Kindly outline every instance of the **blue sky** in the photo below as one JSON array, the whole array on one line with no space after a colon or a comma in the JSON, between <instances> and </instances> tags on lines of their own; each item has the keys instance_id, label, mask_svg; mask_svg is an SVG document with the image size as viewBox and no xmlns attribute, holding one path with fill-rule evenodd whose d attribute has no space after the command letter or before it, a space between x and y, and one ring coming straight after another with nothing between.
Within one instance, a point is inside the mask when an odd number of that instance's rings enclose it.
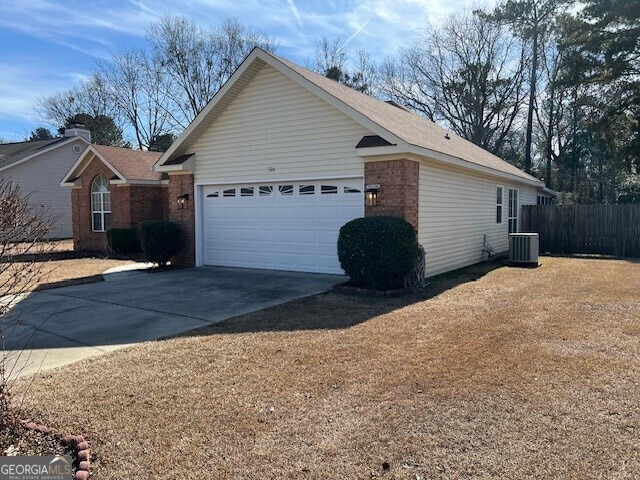
<instances>
[{"instance_id":1,"label":"blue sky","mask_svg":"<svg viewBox=\"0 0 640 480\"><path fill-rule=\"evenodd\" d=\"M329 38L339 37L354 47L362 47L378 59L395 52L398 46L412 39L431 22L437 22L450 13L479 3L475 0L338 0L314 1L290 0L67 0L1 0L0 5L0 138L6 141L21 141L36 127L42 124L34 108L37 98L69 88L92 72L95 59L108 59L111 52L133 45L144 45L145 28L168 12L189 16L203 25L217 25L222 18L235 17L252 29L258 29L276 38L279 43L278 54L304 65L309 64L313 57L315 41L325 34ZM496 0L488 0L485 5L493 5Z\"/></svg>"}]
</instances>

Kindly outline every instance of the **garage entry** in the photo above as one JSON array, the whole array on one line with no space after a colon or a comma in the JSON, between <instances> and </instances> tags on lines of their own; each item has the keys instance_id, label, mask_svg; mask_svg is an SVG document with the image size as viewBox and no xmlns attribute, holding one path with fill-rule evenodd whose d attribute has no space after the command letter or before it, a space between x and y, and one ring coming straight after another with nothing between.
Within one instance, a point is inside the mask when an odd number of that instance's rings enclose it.
<instances>
[{"instance_id":1,"label":"garage entry","mask_svg":"<svg viewBox=\"0 0 640 480\"><path fill-rule=\"evenodd\" d=\"M298 182L256 183L236 185L206 186L201 187L203 219L203 260L206 265L342 274L337 257L336 244L340 227L349 221L364 216L363 178L356 179L324 180Z\"/></svg>"}]
</instances>

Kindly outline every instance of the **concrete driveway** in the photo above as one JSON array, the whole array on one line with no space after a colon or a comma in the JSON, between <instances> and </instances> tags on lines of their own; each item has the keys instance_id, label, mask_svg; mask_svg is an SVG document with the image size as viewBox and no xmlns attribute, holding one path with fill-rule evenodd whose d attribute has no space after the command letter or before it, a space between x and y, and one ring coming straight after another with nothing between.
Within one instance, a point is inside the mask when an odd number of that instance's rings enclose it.
<instances>
[{"instance_id":1,"label":"concrete driveway","mask_svg":"<svg viewBox=\"0 0 640 480\"><path fill-rule=\"evenodd\" d=\"M346 279L342 276L213 267L203 267L163 272L130 272L105 275L105 282L58 288L29 294L14 307L6 321L15 325L5 342L9 366L15 374L23 375L55 367L131 345L172 335L222 321L229 318L325 291Z\"/></svg>"}]
</instances>

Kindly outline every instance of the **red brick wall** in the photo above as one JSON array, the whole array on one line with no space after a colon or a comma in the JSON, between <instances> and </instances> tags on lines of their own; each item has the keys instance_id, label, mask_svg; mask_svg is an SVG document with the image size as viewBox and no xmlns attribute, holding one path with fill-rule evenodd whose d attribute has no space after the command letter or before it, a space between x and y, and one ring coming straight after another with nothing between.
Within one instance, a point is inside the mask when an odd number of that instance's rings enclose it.
<instances>
[{"instance_id":1,"label":"red brick wall","mask_svg":"<svg viewBox=\"0 0 640 480\"><path fill-rule=\"evenodd\" d=\"M365 206L365 216L386 215L401 217L411 223L418 230L418 197L419 175L419 163L405 159L384 161L366 162L364 168L365 175L364 184L380 184L376 206Z\"/></svg>"},{"instance_id":2,"label":"red brick wall","mask_svg":"<svg viewBox=\"0 0 640 480\"><path fill-rule=\"evenodd\" d=\"M165 216L165 212L164 208L166 193L168 190L168 186L145 186L135 185L128 187L129 193L129 204L130 216L129 227L136 229L138 224L142 221L149 220L163 220Z\"/></svg>"},{"instance_id":3,"label":"red brick wall","mask_svg":"<svg viewBox=\"0 0 640 480\"><path fill-rule=\"evenodd\" d=\"M192 174L169 174L168 202L169 212L169 220L174 222L180 227L181 245L182 245L180 254L173 260L174 264L181 266L195 266L195 220L194 197L194 179ZM184 209L179 209L177 203L177 197L185 193L189 194L189 198L185 205Z\"/></svg>"},{"instance_id":4,"label":"red brick wall","mask_svg":"<svg viewBox=\"0 0 640 480\"><path fill-rule=\"evenodd\" d=\"M168 186L111 185L111 212L112 227L137 229L138 223L145 220L160 220L168 218L167 192ZM104 232L93 232L91 226L91 186L95 178L100 174L109 179L114 177L113 172L100 161L95 158L87 167L81 175L82 187L72 189L72 210L74 249L103 252L107 252L106 236Z\"/></svg>"},{"instance_id":5,"label":"red brick wall","mask_svg":"<svg viewBox=\"0 0 640 480\"><path fill-rule=\"evenodd\" d=\"M112 227L117 228L131 228L131 187L128 185L110 185L111 195Z\"/></svg>"}]
</instances>

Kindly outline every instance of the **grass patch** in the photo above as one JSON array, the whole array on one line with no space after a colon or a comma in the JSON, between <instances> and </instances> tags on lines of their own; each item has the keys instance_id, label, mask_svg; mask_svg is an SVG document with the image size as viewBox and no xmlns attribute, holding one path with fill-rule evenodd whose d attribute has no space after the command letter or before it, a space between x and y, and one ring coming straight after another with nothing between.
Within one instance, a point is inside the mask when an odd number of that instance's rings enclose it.
<instances>
[{"instance_id":1,"label":"grass patch","mask_svg":"<svg viewBox=\"0 0 640 480\"><path fill-rule=\"evenodd\" d=\"M98 257L84 252L74 252L73 247L73 242L69 240L54 241L47 246L45 253L35 253L12 259L15 264L15 268L19 268L22 261L25 265L25 269L27 264L33 263L35 269L41 269L42 276L37 283L32 286L32 290L43 290L51 288L103 281L102 272L114 267L131 264L132 260L128 258L118 259ZM8 276L13 275L12 268L0 274L0 285L8 281Z\"/></svg>"},{"instance_id":2,"label":"grass patch","mask_svg":"<svg viewBox=\"0 0 640 480\"><path fill-rule=\"evenodd\" d=\"M633 478L639 471L640 379L640 266L638 262L543 257L541 269L498 268L492 271L461 271L465 284L445 276L434 282L431 298L382 299L327 293L250 314L177 338L144 344L19 381L16 392L21 402L41 423L87 435L96 455L94 478L127 479L142 471L149 478L429 478ZM20 398L20 388L33 380L26 396ZM77 393L78 378L82 378L82 396Z\"/></svg>"}]
</instances>

